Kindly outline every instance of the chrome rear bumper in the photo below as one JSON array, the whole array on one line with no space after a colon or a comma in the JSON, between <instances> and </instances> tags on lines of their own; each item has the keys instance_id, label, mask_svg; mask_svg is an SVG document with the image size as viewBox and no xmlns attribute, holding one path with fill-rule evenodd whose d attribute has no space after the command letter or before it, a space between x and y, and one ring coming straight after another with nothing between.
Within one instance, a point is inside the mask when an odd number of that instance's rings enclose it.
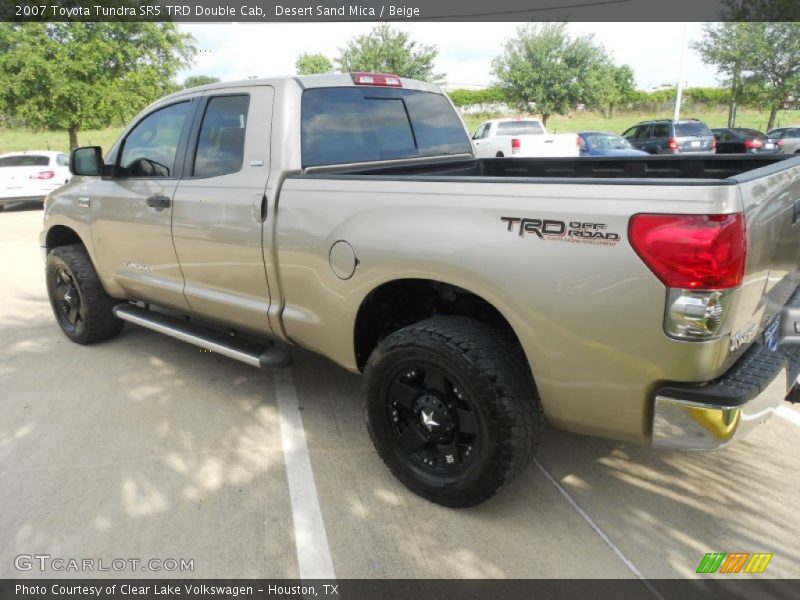
<instances>
[{"instance_id":1,"label":"chrome rear bumper","mask_svg":"<svg viewBox=\"0 0 800 600\"><path fill-rule=\"evenodd\" d=\"M784 367L780 369L769 384L754 397L738 405L715 404L670 397L666 395L656 395L655 402L653 424L652 443L653 447L689 450L714 450L744 437L758 425L766 422L775 410L785 399L795 380L790 378L788 368Z\"/></svg>"}]
</instances>

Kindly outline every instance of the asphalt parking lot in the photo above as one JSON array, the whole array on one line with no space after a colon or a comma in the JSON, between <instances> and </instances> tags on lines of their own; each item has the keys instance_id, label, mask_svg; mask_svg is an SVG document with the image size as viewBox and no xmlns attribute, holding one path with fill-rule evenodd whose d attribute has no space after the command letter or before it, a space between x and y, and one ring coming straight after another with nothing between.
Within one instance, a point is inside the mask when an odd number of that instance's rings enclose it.
<instances>
[{"instance_id":1,"label":"asphalt parking lot","mask_svg":"<svg viewBox=\"0 0 800 600\"><path fill-rule=\"evenodd\" d=\"M195 570L168 576L291 578L313 575L315 567L336 578L691 578L706 552L774 552L765 574L736 577L800 577L800 477L800 407L786 404L779 415L739 445L709 455L665 452L618 442L576 436L548 428L536 462L519 478L484 506L462 510L445 509L414 496L390 475L372 448L362 419L359 378L308 352L297 351L291 371L268 373L131 325L113 341L86 348L70 343L56 326L46 295L37 236L43 214L36 208L7 208L0 216L0 497L0 577L42 577L42 572L16 570L14 558L23 553L69 558L191 558ZM161 577L165 573L124 571L102 575ZM50 573L44 575L87 577L93 573Z\"/></svg>"}]
</instances>

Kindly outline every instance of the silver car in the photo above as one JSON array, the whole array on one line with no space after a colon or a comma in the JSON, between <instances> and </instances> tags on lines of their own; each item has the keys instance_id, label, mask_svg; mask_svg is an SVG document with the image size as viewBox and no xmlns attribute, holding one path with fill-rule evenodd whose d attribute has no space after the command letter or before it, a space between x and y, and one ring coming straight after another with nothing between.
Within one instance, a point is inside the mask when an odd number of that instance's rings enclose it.
<instances>
[{"instance_id":1,"label":"silver car","mask_svg":"<svg viewBox=\"0 0 800 600\"><path fill-rule=\"evenodd\" d=\"M782 144L783 152L788 154L800 152L800 126L794 126L792 127L783 127L770 130L767 134L769 138L781 140Z\"/></svg>"}]
</instances>

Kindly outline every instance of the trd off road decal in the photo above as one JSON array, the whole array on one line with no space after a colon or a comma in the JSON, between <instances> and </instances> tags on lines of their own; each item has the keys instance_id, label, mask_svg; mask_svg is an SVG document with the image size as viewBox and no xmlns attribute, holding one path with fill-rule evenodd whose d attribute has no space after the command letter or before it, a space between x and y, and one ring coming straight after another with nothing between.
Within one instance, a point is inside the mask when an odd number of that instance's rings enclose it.
<instances>
[{"instance_id":1,"label":"trd off road decal","mask_svg":"<svg viewBox=\"0 0 800 600\"><path fill-rule=\"evenodd\" d=\"M619 234L607 231L607 224L579 221L571 221L567 222L558 220L511 217L500 217L501 221L507 224L507 232L517 232L519 236L523 237L527 234L535 234L539 239L548 240L611 246L616 245L620 238Z\"/></svg>"}]
</instances>

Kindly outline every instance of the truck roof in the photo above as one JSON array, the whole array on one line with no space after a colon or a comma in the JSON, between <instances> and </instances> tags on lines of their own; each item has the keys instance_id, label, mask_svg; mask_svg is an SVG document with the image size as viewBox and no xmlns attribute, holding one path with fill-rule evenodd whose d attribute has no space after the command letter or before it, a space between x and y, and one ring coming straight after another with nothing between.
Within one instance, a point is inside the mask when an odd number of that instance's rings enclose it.
<instances>
[{"instance_id":1,"label":"truck roof","mask_svg":"<svg viewBox=\"0 0 800 600\"><path fill-rule=\"evenodd\" d=\"M264 85L269 85L277 87L287 85L297 85L303 89L316 88L343 87L356 87L351 73L332 73L328 74L297 76L280 76L264 78L258 78L227 82L214 83L181 90L157 101L160 103L167 99L177 98L189 94L211 90L223 90L229 88L237 88ZM406 78L399 77L403 89L408 89L442 94L441 88L433 84Z\"/></svg>"}]
</instances>

